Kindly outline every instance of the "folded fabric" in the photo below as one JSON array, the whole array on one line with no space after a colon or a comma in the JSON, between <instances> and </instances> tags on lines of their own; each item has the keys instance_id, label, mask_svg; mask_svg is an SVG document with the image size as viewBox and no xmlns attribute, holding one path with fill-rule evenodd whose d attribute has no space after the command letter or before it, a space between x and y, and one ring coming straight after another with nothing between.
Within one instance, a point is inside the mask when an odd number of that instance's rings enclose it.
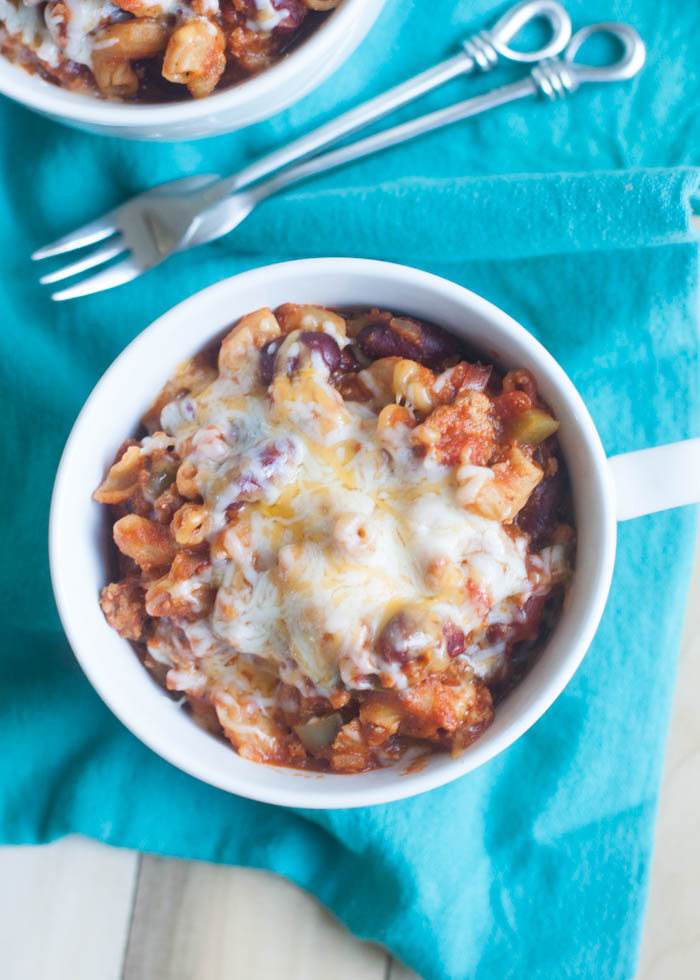
<instances>
[{"instance_id":1,"label":"folded fabric","mask_svg":"<svg viewBox=\"0 0 700 980\"><path fill-rule=\"evenodd\" d=\"M318 192L310 189L289 194L282 209L276 199L264 201L238 231L235 244L240 252L265 255L273 241L278 255L299 255L298 230L302 226L309 243L307 254L378 255L398 261L431 262L439 253L452 263L525 258L556 254L635 248L692 241L697 237L689 219L698 180L693 167L552 175L524 174L453 178L405 178L373 186L350 187L340 196L335 189ZM433 235L426 235L425 221L415 211L430 215L430 225L439 231L439 251Z\"/></svg>"},{"instance_id":2,"label":"folded fabric","mask_svg":"<svg viewBox=\"0 0 700 980\"><path fill-rule=\"evenodd\" d=\"M270 122L219 140L169 146L138 145L75 133L4 101L0 106L2 132L22 135L1 145L0 242L2 246L0 372L5 398L3 506L6 519L0 579L4 633L0 703L0 841L32 844L77 831L119 846L273 869L320 896L357 934L383 943L428 980L631 979L644 907L656 802L695 527L692 508L622 524L612 593L595 642L570 686L536 726L501 756L455 783L412 800L353 811L291 811L241 800L193 780L148 751L109 713L83 677L60 629L50 590L45 541L53 473L73 419L101 372L135 334L176 301L223 276L282 258L324 254L363 255L414 264L462 283L502 306L537 335L567 369L587 402L610 453L700 434L697 248L690 223L690 201L700 185L700 171L686 166L700 142L699 82L689 41L700 29L700 9L692 0L671 6L640 0L568 3L576 24L614 17L634 23L649 43L649 65L634 83L582 91L562 105L528 103L457 126L297 188L261 206L233 236L174 259L118 291L55 307L38 286L27 256L36 247L146 186L184 173L226 171L352 102L444 57L468 30L481 28L503 9L482 0L441 5L392 0L358 55L316 93ZM425 105L494 84L494 78L458 81Z\"/></svg>"}]
</instances>

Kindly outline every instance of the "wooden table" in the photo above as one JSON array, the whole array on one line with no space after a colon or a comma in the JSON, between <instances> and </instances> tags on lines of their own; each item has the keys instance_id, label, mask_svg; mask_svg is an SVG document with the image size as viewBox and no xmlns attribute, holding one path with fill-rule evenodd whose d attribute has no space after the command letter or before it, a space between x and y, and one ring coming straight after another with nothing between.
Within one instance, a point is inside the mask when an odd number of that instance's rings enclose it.
<instances>
[{"instance_id":1,"label":"wooden table","mask_svg":"<svg viewBox=\"0 0 700 980\"><path fill-rule=\"evenodd\" d=\"M312 897L271 873L146 856L74 837L43 847L0 848L0 942L3 980L305 980L416 980L416 976L377 947L355 939ZM638 980L696 980L700 975L700 841L696 830L700 803L700 712L696 704L700 683L700 551L698 547L689 601L660 804L648 913Z\"/></svg>"}]
</instances>

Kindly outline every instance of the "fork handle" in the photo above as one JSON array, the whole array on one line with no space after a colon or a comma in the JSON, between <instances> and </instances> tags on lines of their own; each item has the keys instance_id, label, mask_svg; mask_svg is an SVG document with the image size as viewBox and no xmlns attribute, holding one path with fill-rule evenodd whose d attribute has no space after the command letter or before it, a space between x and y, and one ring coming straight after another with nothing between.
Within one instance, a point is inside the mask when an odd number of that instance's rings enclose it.
<instances>
[{"instance_id":1,"label":"fork handle","mask_svg":"<svg viewBox=\"0 0 700 980\"><path fill-rule=\"evenodd\" d=\"M488 111L494 108L537 94L539 88L531 75L518 81L501 86L486 93L421 116L308 160L275 174L265 182L249 188L248 192L259 201L291 184L338 167L465 119Z\"/></svg>"},{"instance_id":2,"label":"fork handle","mask_svg":"<svg viewBox=\"0 0 700 980\"><path fill-rule=\"evenodd\" d=\"M565 98L582 84L625 81L636 75L645 62L645 46L636 31L628 25L605 21L582 29L572 37L561 58L547 58L537 64L525 78L496 88L482 95L464 100L315 157L276 173L265 181L238 192L203 211L193 220L177 247L178 251L221 237L237 226L262 199L292 184L467 118L475 116L499 106L539 94L550 100ZM618 60L608 65L596 66L578 63L575 58L584 43L595 34L613 36L623 50Z\"/></svg>"},{"instance_id":3,"label":"fork handle","mask_svg":"<svg viewBox=\"0 0 700 980\"><path fill-rule=\"evenodd\" d=\"M238 190L257 182L292 163L299 162L366 127L457 77L479 71L486 72L494 68L500 59L516 62L536 62L559 53L571 37L571 24L568 14L556 0L520 0L503 15L492 27L463 39L460 52L448 59L342 114L292 142L262 157L232 176L216 182L202 193L203 207L208 207ZM537 20L545 20L551 35L544 45L526 50L515 50L508 44L528 24Z\"/></svg>"},{"instance_id":4,"label":"fork handle","mask_svg":"<svg viewBox=\"0 0 700 980\"><path fill-rule=\"evenodd\" d=\"M253 162L233 176L218 181L211 189L211 199L207 204L212 204L234 192L258 181L293 162L300 161L365 127L459 76L471 73L475 68L475 60L463 50L456 55L344 113L301 137Z\"/></svg>"},{"instance_id":5,"label":"fork handle","mask_svg":"<svg viewBox=\"0 0 700 980\"><path fill-rule=\"evenodd\" d=\"M274 174L269 179L233 194L211 205L196 217L178 246L178 251L219 238L235 228L242 221L242 211L249 213L260 201L292 184L333 169L443 127L502 105L537 94L538 85L530 75L518 81L501 86L486 93L419 117L318 156ZM242 209L242 197L246 203Z\"/></svg>"}]
</instances>

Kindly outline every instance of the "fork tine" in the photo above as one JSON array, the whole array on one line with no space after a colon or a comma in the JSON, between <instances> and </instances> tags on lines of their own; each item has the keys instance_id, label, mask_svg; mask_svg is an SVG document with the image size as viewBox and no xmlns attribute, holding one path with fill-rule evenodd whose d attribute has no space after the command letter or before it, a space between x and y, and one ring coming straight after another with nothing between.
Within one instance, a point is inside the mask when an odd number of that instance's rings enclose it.
<instances>
[{"instance_id":1,"label":"fork tine","mask_svg":"<svg viewBox=\"0 0 700 980\"><path fill-rule=\"evenodd\" d=\"M52 294L51 299L57 301L61 301L88 295L93 293L112 288L132 280L147 270L141 265L136 262L132 255L121 262L105 269L70 287Z\"/></svg>"},{"instance_id":2,"label":"fork tine","mask_svg":"<svg viewBox=\"0 0 700 980\"><path fill-rule=\"evenodd\" d=\"M90 253L82 259L47 274L40 278L39 282L44 285L52 283L76 275L93 267L108 261L122 253L127 247L123 237L120 235L116 238L112 239L106 244Z\"/></svg>"},{"instance_id":3,"label":"fork tine","mask_svg":"<svg viewBox=\"0 0 700 980\"><path fill-rule=\"evenodd\" d=\"M39 260L57 255L96 243L114 234L118 230L114 220L117 211L111 211L95 220L86 224L81 227L51 243L36 250L31 256L31 260Z\"/></svg>"}]
</instances>

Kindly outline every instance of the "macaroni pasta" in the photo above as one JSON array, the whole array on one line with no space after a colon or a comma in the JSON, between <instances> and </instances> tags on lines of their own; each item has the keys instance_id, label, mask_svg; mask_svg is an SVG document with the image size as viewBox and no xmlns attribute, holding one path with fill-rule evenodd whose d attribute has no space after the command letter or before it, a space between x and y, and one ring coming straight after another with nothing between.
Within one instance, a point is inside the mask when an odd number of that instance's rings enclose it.
<instances>
[{"instance_id":1,"label":"macaroni pasta","mask_svg":"<svg viewBox=\"0 0 700 980\"><path fill-rule=\"evenodd\" d=\"M139 645L144 661L172 691L185 694L194 716L215 731L222 731L241 755L251 760L341 772L361 771L391 763L410 748L461 752L491 724L495 703L520 677L557 617L572 572L575 541L566 476L556 437L557 425L526 370L499 376L490 366L466 359L454 338L432 325L378 310L346 313L287 303L243 316L217 347L182 365L145 417L146 436L125 442L94 498L111 508L121 574L100 596L104 615L119 634Z\"/></svg>"},{"instance_id":2,"label":"macaroni pasta","mask_svg":"<svg viewBox=\"0 0 700 980\"><path fill-rule=\"evenodd\" d=\"M0 53L53 82L71 90L100 95L111 100L165 101L187 97L202 98L213 90L240 81L269 67L318 25L341 0L149 0L0 0Z\"/></svg>"}]
</instances>

